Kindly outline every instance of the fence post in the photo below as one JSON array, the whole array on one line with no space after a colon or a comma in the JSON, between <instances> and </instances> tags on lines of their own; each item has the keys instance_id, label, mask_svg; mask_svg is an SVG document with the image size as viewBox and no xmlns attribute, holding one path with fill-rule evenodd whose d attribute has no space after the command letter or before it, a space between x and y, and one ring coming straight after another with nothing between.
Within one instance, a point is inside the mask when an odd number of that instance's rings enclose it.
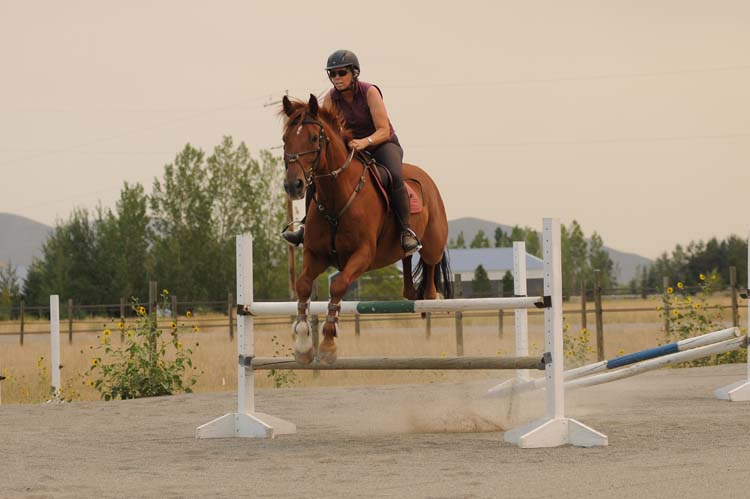
<instances>
[{"instance_id":1,"label":"fence post","mask_svg":"<svg viewBox=\"0 0 750 499\"><path fill-rule=\"evenodd\" d=\"M669 320L670 316L670 302L668 298L664 305L664 321L665 339L668 341L670 338L670 324ZM669 276L663 276L663 283L662 296L670 286L670 280Z\"/></svg>"},{"instance_id":2,"label":"fence post","mask_svg":"<svg viewBox=\"0 0 750 499\"><path fill-rule=\"evenodd\" d=\"M455 314L456 345L457 356L463 356L464 352L463 337L463 326L462 319L463 315L461 311L457 311Z\"/></svg>"},{"instance_id":3,"label":"fence post","mask_svg":"<svg viewBox=\"0 0 750 499\"><path fill-rule=\"evenodd\" d=\"M596 319L597 352L597 360L600 361L604 360L604 343L603 320L603 314L601 300L601 274L599 269L595 269L594 274L595 279L594 292Z\"/></svg>"},{"instance_id":4,"label":"fence post","mask_svg":"<svg viewBox=\"0 0 750 499\"><path fill-rule=\"evenodd\" d=\"M172 318L175 322L177 321L178 313L178 306L177 299L176 295L171 295L171 309Z\"/></svg>"},{"instance_id":5,"label":"fence post","mask_svg":"<svg viewBox=\"0 0 750 499\"><path fill-rule=\"evenodd\" d=\"M456 345L457 356L463 356L464 351L463 338L463 324L462 319L463 315L461 311L455 311L455 323ZM455 274L455 292L458 297L463 297L462 288L461 274Z\"/></svg>"},{"instance_id":6,"label":"fence post","mask_svg":"<svg viewBox=\"0 0 750 499\"><path fill-rule=\"evenodd\" d=\"M738 296L737 282L736 267L730 265L729 272L731 295L732 319L734 327L738 327L739 323Z\"/></svg>"},{"instance_id":7,"label":"fence post","mask_svg":"<svg viewBox=\"0 0 750 499\"><path fill-rule=\"evenodd\" d=\"M355 314L354 318L355 332L355 337L359 337L360 335L360 316L359 314ZM357 286L356 291L356 300L359 301L360 299L360 281L361 277L357 280L356 285Z\"/></svg>"},{"instance_id":8,"label":"fence post","mask_svg":"<svg viewBox=\"0 0 750 499\"><path fill-rule=\"evenodd\" d=\"M120 320L124 325L125 317L125 298L121 296L120 301ZM120 341L123 342L124 340L124 328L120 330Z\"/></svg>"},{"instance_id":9,"label":"fence post","mask_svg":"<svg viewBox=\"0 0 750 499\"><path fill-rule=\"evenodd\" d=\"M425 338L428 339L431 337L431 312L426 312L425 315Z\"/></svg>"},{"instance_id":10,"label":"fence post","mask_svg":"<svg viewBox=\"0 0 750 499\"><path fill-rule=\"evenodd\" d=\"M233 314L236 307L234 305L234 297L232 292L229 292L227 301L228 305L227 309L228 313L229 331L230 341L232 341L234 337L234 331Z\"/></svg>"},{"instance_id":11,"label":"fence post","mask_svg":"<svg viewBox=\"0 0 750 499\"><path fill-rule=\"evenodd\" d=\"M69 344L72 344L73 340L73 300L72 298L68 300L67 306L68 320L68 340Z\"/></svg>"},{"instance_id":12,"label":"fence post","mask_svg":"<svg viewBox=\"0 0 750 499\"><path fill-rule=\"evenodd\" d=\"M158 330L157 313L157 281L149 281L149 298L148 309L149 317L155 330ZM150 345L152 350L156 353L157 346L155 336L150 341Z\"/></svg>"},{"instance_id":13,"label":"fence post","mask_svg":"<svg viewBox=\"0 0 750 499\"><path fill-rule=\"evenodd\" d=\"M587 300L585 282L586 281L582 280L581 285L581 325L582 329L587 329Z\"/></svg>"},{"instance_id":14,"label":"fence post","mask_svg":"<svg viewBox=\"0 0 750 499\"><path fill-rule=\"evenodd\" d=\"M504 334L504 312L502 308L498 312L498 335L500 339L502 339Z\"/></svg>"},{"instance_id":15,"label":"fence post","mask_svg":"<svg viewBox=\"0 0 750 499\"><path fill-rule=\"evenodd\" d=\"M23 346L24 342L24 336L25 314L25 301L21 299L20 306L20 345Z\"/></svg>"}]
</instances>

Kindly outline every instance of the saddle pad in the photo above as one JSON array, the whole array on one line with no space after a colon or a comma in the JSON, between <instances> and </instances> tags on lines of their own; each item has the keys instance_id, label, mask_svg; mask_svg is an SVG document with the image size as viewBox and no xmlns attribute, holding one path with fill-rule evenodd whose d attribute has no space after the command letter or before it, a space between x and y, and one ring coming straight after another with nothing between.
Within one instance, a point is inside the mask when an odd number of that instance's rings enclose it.
<instances>
[{"instance_id":1,"label":"saddle pad","mask_svg":"<svg viewBox=\"0 0 750 499\"><path fill-rule=\"evenodd\" d=\"M386 209L390 210L390 200L377 167L371 166L367 166L373 181L386 203ZM408 182L404 182L407 190L410 206L410 214L417 214L422 212L423 208L421 200ZM387 170L383 169L387 174Z\"/></svg>"}]
</instances>

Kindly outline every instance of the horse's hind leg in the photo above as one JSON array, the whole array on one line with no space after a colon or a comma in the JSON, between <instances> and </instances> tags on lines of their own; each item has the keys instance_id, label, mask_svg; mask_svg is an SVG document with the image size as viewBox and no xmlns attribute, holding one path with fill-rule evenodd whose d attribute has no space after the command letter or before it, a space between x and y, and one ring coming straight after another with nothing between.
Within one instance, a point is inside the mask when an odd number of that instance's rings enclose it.
<instances>
[{"instance_id":1,"label":"horse's hind leg","mask_svg":"<svg viewBox=\"0 0 750 499\"><path fill-rule=\"evenodd\" d=\"M436 265L431 265L425 263L423 267L422 280L422 285L421 286L424 291L422 299L427 300L432 300L437 299L438 295L437 290L435 286L435 277Z\"/></svg>"},{"instance_id":2,"label":"horse's hind leg","mask_svg":"<svg viewBox=\"0 0 750 499\"><path fill-rule=\"evenodd\" d=\"M408 300L417 300L417 294L414 285L412 271L412 256L410 255L402 259L403 277L403 283L402 296Z\"/></svg>"}]
</instances>

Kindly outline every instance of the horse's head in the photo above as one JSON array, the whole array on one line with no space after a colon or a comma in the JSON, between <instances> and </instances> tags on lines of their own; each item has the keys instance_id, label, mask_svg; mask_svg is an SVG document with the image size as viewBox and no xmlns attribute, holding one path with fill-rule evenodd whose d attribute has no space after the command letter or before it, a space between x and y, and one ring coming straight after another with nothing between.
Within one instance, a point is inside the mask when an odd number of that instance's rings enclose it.
<instances>
[{"instance_id":1,"label":"horse's head","mask_svg":"<svg viewBox=\"0 0 750 499\"><path fill-rule=\"evenodd\" d=\"M311 94L308 103L293 101L284 96L283 101L283 112L287 117L284 129L283 139L284 145L284 159L286 170L284 189L291 199L300 199L304 197L307 187L312 183L313 177L322 172L321 168L325 167L325 150L329 143L324 124L319 117L319 105L316 97Z\"/></svg>"}]
</instances>

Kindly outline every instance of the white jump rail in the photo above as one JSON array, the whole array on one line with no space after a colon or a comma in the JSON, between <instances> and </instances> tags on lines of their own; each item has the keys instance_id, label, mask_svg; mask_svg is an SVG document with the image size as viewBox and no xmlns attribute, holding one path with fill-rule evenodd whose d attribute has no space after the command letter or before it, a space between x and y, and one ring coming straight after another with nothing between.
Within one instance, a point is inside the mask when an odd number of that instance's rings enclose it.
<instances>
[{"instance_id":1,"label":"white jump rail","mask_svg":"<svg viewBox=\"0 0 750 499\"><path fill-rule=\"evenodd\" d=\"M556 219L544 219L543 238L544 264L544 297L527 297L443 300L436 301L360 302L343 302L341 313L404 313L430 311L483 310L544 308L545 324L545 376L548 384L546 416L523 427L505 433L504 439L523 448L552 447L568 444L587 447L608 445L606 436L564 415L563 360L562 282L560 236L560 222ZM238 401L237 412L229 413L196 428L196 438L256 437L267 438L296 432L295 424L255 411L253 364L253 317L259 315L285 315L297 313L296 303L257 303L253 301L252 266L252 239L250 235L237 236L237 281L238 319L237 337L238 359ZM327 302L312 302L310 314L322 314L327 312Z\"/></svg>"}]
</instances>

